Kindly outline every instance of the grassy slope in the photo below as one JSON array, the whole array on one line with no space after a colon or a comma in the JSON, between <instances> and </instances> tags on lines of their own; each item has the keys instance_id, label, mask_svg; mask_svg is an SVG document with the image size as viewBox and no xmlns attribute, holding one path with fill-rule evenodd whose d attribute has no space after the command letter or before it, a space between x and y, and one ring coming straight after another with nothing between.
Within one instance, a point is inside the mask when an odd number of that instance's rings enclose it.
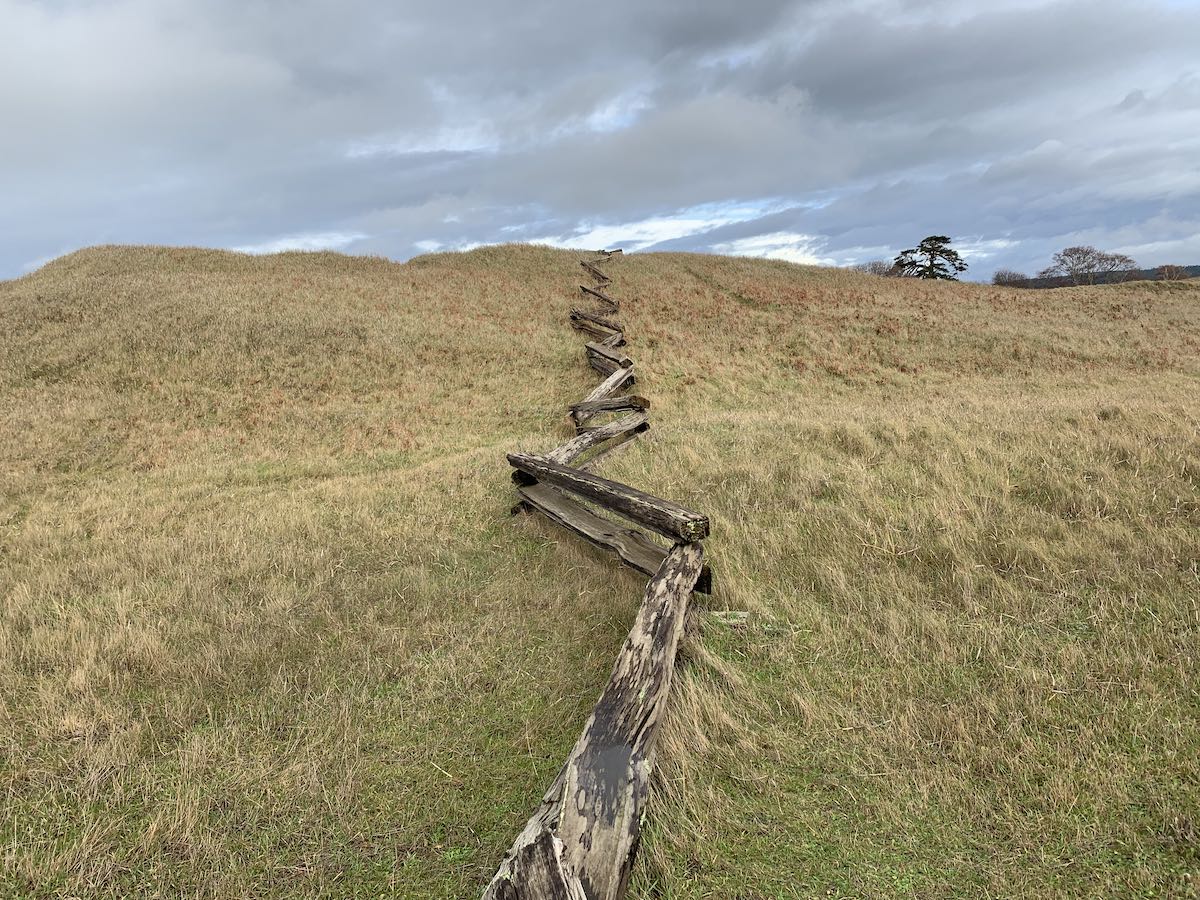
<instances>
[{"instance_id":1,"label":"grassy slope","mask_svg":"<svg viewBox=\"0 0 1200 900\"><path fill-rule=\"evenodd\" d=\"M572 253L510 246L395 264L323 254L252 258L207 251L105 248L73 254L0 291L0 896L469 896L481 885L568 750L625 634L643 580L534 519L512 520L504 450L548 448L567 433L560 412L594 382L564 321L577 269ZM661 749L662 777L634 895L672 898L1114 893L1196 890L1200 801L1197 642L1200 583L1200 286L1143 284L1038 292L904 282L772 262L649 254L613 266L656 428L604 473L707 511L715 522L709 549L719 587L707 605L753 612L745 630L702 617Z\"/></svg>"}]
</instances>

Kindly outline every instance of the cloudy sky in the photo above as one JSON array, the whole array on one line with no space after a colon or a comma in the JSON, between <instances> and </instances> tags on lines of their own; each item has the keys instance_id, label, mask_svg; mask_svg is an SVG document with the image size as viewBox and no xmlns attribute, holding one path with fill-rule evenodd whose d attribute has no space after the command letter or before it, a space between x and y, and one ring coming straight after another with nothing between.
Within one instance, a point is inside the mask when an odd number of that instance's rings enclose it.
<instances>
[{"instance_id":1,"label":"cloudy sky","mask_svg":"<svg viewBox=\"0 0 1200 900\"><path fill-rule=\"evenodd\" d=\"M1083 242L1130 254L1144 265L1200 263L1200 0L793 0L692 0L688 2L394 2L342 0L0 0L0 278L19 275L64 252L100 242L202 245L246 250L331 249L405 259L423 252L517 239L569 246L716 251L843 265L891 256L930 233L951 234L971 265L967 278L986 279L999 266L1035 271L1060 247Z\"/></svg>"}]
</instances>

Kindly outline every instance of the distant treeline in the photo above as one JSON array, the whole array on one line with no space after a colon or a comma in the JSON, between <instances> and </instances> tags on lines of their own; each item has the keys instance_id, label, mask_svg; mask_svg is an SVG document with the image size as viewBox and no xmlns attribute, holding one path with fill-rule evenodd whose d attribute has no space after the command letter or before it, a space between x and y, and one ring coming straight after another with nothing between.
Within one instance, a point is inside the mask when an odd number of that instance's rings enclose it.
<instances>
[{"instance_id":1,"label":"distant treeline","mask_svg":"<svg viewBox=\"0 0 1200 900\"><path fill-rule=\"evenodd\" d=\"M1154 268L1130 269L1108 272L1089 273L1089 284L1109 284L1143 280L1163 280L1163 274L1160 267ZM1081 283L1078 279L1068 275L1045 276L1040 275L1036 277L1005 279L1002 283L1006 286L1036 289L1044 289L1075 286ZM1173 271L1171 280L1180 280L1200 277L1200 265L1170 267L1181 271L1181 275Z\"/></svg>"},{"instance_id":2,"label":"distant treeline","mask_svg":"<svg viewBox=\"0 0 1200 900\"><path fill-rule=\"evenodd\" d=\"M1177 281L1200 277L1200 265L1185 266L1164 264L1151 269L1140 268L1134 258L1119 252L1106 252L1089 245L1078 245L1065 248L1053 254L1051 265L1029 278L1024 272L1002 268L993 273L992 284L1020 288L1043 289L1085 285L1110 284L1140 280ZM956 280L969 266L951 246L952 239L944 234L925 237L917 247L904 251L892 261L874 260L852 266L858 271L883 277Z\"/></svg>"}]
</instances>

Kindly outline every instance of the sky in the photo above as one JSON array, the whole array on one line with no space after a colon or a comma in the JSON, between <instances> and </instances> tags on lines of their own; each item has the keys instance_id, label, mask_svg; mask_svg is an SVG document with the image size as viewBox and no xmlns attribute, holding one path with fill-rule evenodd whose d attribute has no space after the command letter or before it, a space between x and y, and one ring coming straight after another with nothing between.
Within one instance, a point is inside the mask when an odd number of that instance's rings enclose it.
<instances>
[{"instance_id":1,"label":"sky","mask_svg":"<svg viewBox=\"0 0 1200 900\"><path fill-rule=\"evenodd\" d=\"M1062 247L1083 243L1130 255L1143 266L1200 263L1200 0L835 0L692 0L688 2L381 2L373 0L0 0L0 278L17 277L68 251L95 244L162 244L229 248L251 253L320 248L395 258L511 240L563 246L733 253L833 266L888 259L930 234L949 234L970 266L965 278L986 281L998 267L1035 273Z\"/></svg>"}]
</instances>

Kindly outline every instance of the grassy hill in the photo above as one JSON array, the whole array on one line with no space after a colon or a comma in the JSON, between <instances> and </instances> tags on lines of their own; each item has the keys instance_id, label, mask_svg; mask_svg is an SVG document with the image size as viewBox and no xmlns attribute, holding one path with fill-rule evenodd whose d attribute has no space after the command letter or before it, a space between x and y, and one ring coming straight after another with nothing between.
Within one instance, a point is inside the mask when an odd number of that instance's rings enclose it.
<instances>
[{"instance_id":1,"label":"grassy hill","mask_svg":"<svg viewBox=\"0 0 1200 900\"><path fill-rule=\"evenodd\" d=\"M579 271L572 253L512 245L394 263L322 253L251 257L213 251L107 247L77 252L0 288L0 896L466 897L477 893L571 747L630 624L644 580L533 517L513 519L505 450L546 450L570 433L562 413L595 382L565 321ZM665 898L1175 894L1197 890L1200 866L1200 284L1144 283L1039 292L889 279L767 261L675 254L633 255L611 266L655 428L603 472L710 514L716 591L704 607L750 611L745 628L704 615L674 693L634 896Z\"/></svg>"}]
</instances>

